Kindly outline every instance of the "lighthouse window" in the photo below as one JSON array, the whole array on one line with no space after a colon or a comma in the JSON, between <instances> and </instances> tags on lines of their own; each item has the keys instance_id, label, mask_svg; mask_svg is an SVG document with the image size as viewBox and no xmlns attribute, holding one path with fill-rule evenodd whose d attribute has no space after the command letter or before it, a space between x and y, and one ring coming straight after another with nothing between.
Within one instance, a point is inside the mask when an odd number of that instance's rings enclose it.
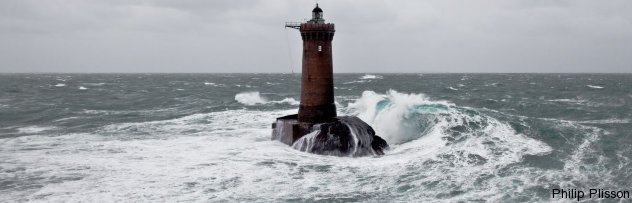
<instances>
[{"instance_id":1,"label":"lighthouse window","mask_svg":"<svg viewBox=\"0 0 632 203\"><path fill-rule=\"evenodd\" d=\"M320 44L318 47L318 51L321 52L322 52L322 46Z\"/></svg>"}]
</instances>

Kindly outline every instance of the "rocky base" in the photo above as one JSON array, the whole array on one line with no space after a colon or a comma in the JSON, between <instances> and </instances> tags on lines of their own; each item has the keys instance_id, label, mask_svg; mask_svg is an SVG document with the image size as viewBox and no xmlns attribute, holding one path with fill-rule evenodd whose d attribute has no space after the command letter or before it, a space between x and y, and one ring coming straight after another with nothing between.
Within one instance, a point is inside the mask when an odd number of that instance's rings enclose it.
<instances>
[{"instance_id":1,"label":"rocky base","mask_svg":"<svg viewBox=\"0 0 632 203\"><path fill-rule=\"evenodd\" d=\"M388 146L385 140L376 135L372 127L360 119L354 116L346 116L336 117L333 122L319 123L304 123L298 122L295 114L277 118L277 121L272 125L273 131L272 139L280 141L289 145L298 150L315 154L339 156L352 156L383 155Z\"/></svg>"}]
</instances>

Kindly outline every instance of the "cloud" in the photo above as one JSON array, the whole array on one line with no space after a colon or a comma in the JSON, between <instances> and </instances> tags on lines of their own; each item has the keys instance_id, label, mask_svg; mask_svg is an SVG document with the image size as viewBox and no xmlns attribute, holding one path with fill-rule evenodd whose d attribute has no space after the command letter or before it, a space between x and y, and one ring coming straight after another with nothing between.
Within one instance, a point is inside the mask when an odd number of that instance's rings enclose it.
<instances>
[{"instance_id":1,"label":"cloud","mask_svg":"<svg viewBox=\"0 0 632 203\"><path fill-rule=\"evenodd\" d=\"M0 5L0 72L287 72L300 69L301 42L297 31L283 29L283 22L309 19L313 1L257 0L230 1L226 0L201 1L197 0L4 0ZM334 41L334 66L337 72L601 72L632 72L632 60L632 2L624 0L602 1L576 0L522 0L512 1L490 0L463 1L449 0L400 0L396 1L374 0L321 0L327 21L336 23L337 32Z\"/></svg>"}]
</instances>

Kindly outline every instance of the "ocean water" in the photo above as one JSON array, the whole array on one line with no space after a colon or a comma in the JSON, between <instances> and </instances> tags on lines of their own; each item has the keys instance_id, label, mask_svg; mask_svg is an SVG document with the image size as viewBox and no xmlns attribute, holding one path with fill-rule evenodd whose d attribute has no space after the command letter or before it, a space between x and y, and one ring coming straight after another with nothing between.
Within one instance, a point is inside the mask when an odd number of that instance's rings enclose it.
<instances>
[{"instance_id":1,"label":"ocean water","mask_svg":"<svg viewBox=\"0 0 632 203\"><path fill-rule=\"evenodd\" d=\"M300 75L295 74L0 74L0 202L334 202L432 202L436 201L517 202L551 201L551 188L632 190L632 74L340 74L335 76L336 103L340 115L356 115L371 125L391 145L385 155L361 158L322 156L301 152L279 142L270 140L272 123L276 117L298 112Z\"/></svg>"}]
</instances>

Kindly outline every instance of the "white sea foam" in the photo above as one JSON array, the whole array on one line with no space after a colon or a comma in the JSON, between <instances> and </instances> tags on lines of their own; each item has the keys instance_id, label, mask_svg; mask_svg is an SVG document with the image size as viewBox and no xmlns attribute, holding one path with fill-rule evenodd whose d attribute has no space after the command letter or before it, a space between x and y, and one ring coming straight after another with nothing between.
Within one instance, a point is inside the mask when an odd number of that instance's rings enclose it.
<instances>
[{"instance_id":1,"label":"white sea foam","mask_svg":"<svg viewBox=\"0 0 632 203\"><path fill-rule=\"evenodd\" d=\"M29 126L27 127L22 127L17 129L19 133L26 134L35 134L49 130L52 130L56 128L52 126Z\"/></svg>"},{"instance_id":2,"label":"white sea foam","mask_svg":"<svg viewBox=\"0 0 632 203\"><path fill-rule=\"evenodd\" d=\"M478 186L474 183L481 174L492 174L500 168L521 161L525 155L539 155L552 152L552 148L544 143L517 133L507 124L493 118L476 113L470 108L460 108L450 103L442 101L431 101L421 94L403 94L392 90L383 95L369 91L365 91L360 99L350 105L350 110L375 128L376 132L394 146L390 153L390 159L418 159L442 163L434 166L439 168L426 170L423 176L428 177L418 183L436 181L440 185L432 191L449 190L450 186L444 178L448 175L450 180L456 182L467 190L476 191L455 198L455 201L476 197L493 197L495 192L500 193L502 187L513 187L509 184L505 184L503 179L495 179L488 185ZM422 161L407 167L429 169ZM420 196L431 195L432 192L421 192Z\"/></svg>"},{"instance_id":3,"label":"white sea foam","mask_svg":"<svg viewBox=\"0 0 632 203\"><path fill-rule=\"evenodd\" d=\"M362 80L380 79L381 79L384 77L379 75L366 74L361 77L359 78Z\"/></svg>"},{"instance_id":4,"label":"white sea foam","mask_svg":"<svg viewBox=\"0 0 632 203\"><path fill-rule=\"evenodd\" d=\"M448 89L456 91L457 91L459 90L455 88L450 86L449 88L448 86Z\"/></svg>"},{"instance_id":5,"label":"white sea foam","mask_svg":"<svg viewBox=\"0 0 632 203\"><path fill-rule=\"evenodd\" d=\"M631 120L629 119L621 119L611 118L611 119L593 120L579 121L579 123L586 124L624 124L631 123Z\"/></svg>"},{"instance_id":6,"label":"white sea foam","mask_svg":"<svg viewBox=\"0 0 632 203\"><path fill-rule=\"evenodd\" d=\"M574 103L583 103L587 102L585 100L573 99L551 99L553 100L548 100L546 101L557 102Z\"/></svg>"},{"instance_id":7,"label":"white sea foam","mask_svg":"<svg viewBox=\"0 0 632 203\"><path fill-rule=\"evenodd\" d=\"M83 86L79 86L79 88L77 89L82 90L86 90L89 89Z\"/></svg>"},{"instance_id":8,"label":"white sea foam","mask_svg":"<svg viewBox=\"0 0 632 203\"><path fill-rule=\"evenodd\" d=\"M355 81L345 82L342 84L348 84L361 83L365 83L368 81L366 80L357 80Z\"/></svg>"},{"instance_id":9,"label":"white sea foam","mask_svg":"<svg viewBox=\"0 0 632 203\"><path fill-rule=\"evenodd\" d=\"M53 86L58 87L62 87L66 86L66 84L60 83L57 84Z\"/></svg>"},{"instance_id":10,"label":"white sea foam","mask_svg":"<svg viewBox=\"0 0 632 203\"><path fill-rule=\"evenodd\" d=\"M235 100L245 105L252 106L258 104L264 104L268 102L261 96L259 92L243 92L236 95L235 96Z\"/></svg>"},{"instance_id":11,"label":"white sea foam","mask_svg":"<svg viewBox=\"0 0 632 203\"><path fill-rule=\"evenodd\" d=\"M564 188L572 186L573 181L609 175L598 167L582 164L581 159L592 154L590 145L599 139L598 133L583 136L587 139L578 141L579 148L565 160L562 170L546 170L520 163L527 156L541 156L553 151L545 143L516 132L508 124L487 115L474 108L460 107L446 101L435 101L422 94L407 94L391 91L383 95L366 90L361 97L344 109L349 114L357 115L372 125L381 137L387 138L392 148L382 157L364 157L358 158L323 156L303 153L270 138L270 124L276 117L296 113L297 109L265 111L239 109L189 115L174 119L147 122L119 123L104 126L92 133L54 135L43 135L44 131L33 130L42 135L3 138L0 143L0 177L10 177L14 189L4 190L0 202L28 201L33 202L188 202L193 201L230 202L335 201L338 197L356 201L403 202L452 202L480 200L502 202L512 197L511 191L525 192L554 182ZM541 201L533 192L526 200ZM562 124L576 125L571 122L551 121ZM622 167L630 166L628 161L622 163ZM450 195L454 191L458 191L459 195Z\"/></svg>"},{"instance_id":12,"label":"white sea foam","mask_svg":"<svg viewBox=\"0 0 632 203\"><path fill-rule=\"evenodd\" d=\"M260 94L260 92L243 92L235 95L235 100L242 104L249 106L252 106L260 104L282 104L299 105L300 102L296 100L293 98L284 98L283 100L277 101L269 101Z\"/></svg>"},{"instance_id":13,"label":"white sea foam","mask_svg":"<svg viewBox=\"0 0 632 203\"><path fill-rule=\"evenodd\" d=\"M106 84L107 83L83 83L84 85L91 86L102 86Z\"/></svg>"},{"instance_id":14,"label":"white sea foam","mask_svg":"<svg viewBox=\"0 0 632 203\"><path fill-rule=\"evenodd\" d=\"M238 87L242 87L251 88L256 87L258 86L244 85L237 84L234 86Z\"/></svg>"},{"instance_id":15,"label":"white sea foam","mask_svg":"<svg viewBox=\"0 0 632 203\"><path fill-rule=\"evenodd\" d=\"M227 85L221 84L219 84L211 82L204 82L203 84L207 86L220 87L224 87Z\"/></svg>"},{"instance_id":16,"label":"white sea foam","mask_svg":"<svg viewBox=\"0 0 632 203\"><path fill-rule=\"evenodd\" d=\"M285 104L295 105L299 105L300 103L300 102L293 98L284 98L283 100L277 101L271 101L271 103L280 104L287 103Z\"/></svg>"},{"instance_id":17,"label":"white sea foam","mask_svg":"<svg viewBox=\"0 0 632 203\"><path fill-rule=\"evenodd\" d=\"M483 86L492 86L496 87L501 85L503 84L495 82L493 83L486 84Z\"/></svg>"},{"instance_id":18,"label":"white sea foam","mask_svg":"<svg viewBox=\"0 0 632 203\"><path fill-rule=\"evenodd\" d=\"M586 85L587 87L595 89L602 89L605 87L594 85Z\"/></svg>"}]
</instances>

